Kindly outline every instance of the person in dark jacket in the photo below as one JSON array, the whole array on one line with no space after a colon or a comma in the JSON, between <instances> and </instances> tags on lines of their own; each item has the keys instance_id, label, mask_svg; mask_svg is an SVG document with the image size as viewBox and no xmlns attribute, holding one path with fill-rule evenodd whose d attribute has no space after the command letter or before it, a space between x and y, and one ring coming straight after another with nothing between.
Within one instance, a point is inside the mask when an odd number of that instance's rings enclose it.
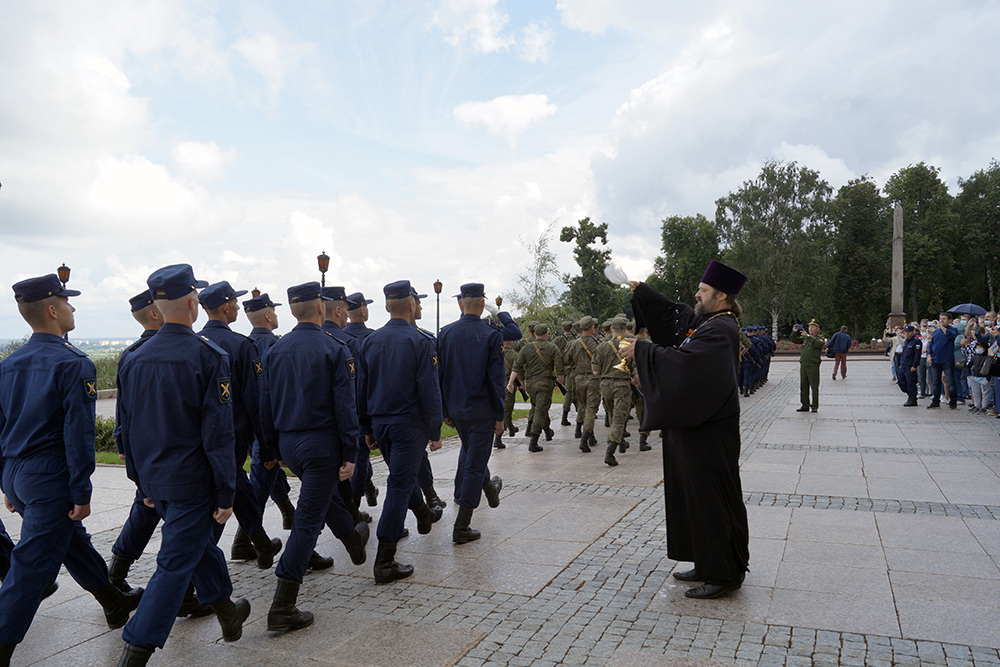
<instances>
[{"instance_id":1,"label":"person in dark jacket","mask_svg":"<svg viewBox=\"0 0 1000 667\"><path fill-rule=\"evenodd\" d=\"M897 382L901 390L908 395L908 400L904 403L904 407L913 407L917 405L917 370L922 350L922 340L916 336L916 328L912 325L906 325L903 330L905 338L902 344L902 351L900 355L900 364L897 374Z\"/></svg>"},{"instance_id":2,"label":"person in dark jacket","mask_svg":"<svg viewBox=\"0 0 1000 667\"><path fill-rule=\"evenodd\" d=\"M833 381L837 379L837 371L840 370L842 379L846 379L847 369L847 355L850 349L852 341L846 326L842 326L840 330L830 338L827 344L827 349L833 352L835 363L832 376Z\"/></svg>"},{"instance_id":3,"label":"person in dark jacket","mask_svg":"<svg viewBox=\"0 0 1000 667\"><path fill-rule=\"evenodd\" d=\"M958 394L955 380L954 351L954 344L959 332L951 326L951 314L942 312L939 317L939 326L932 334L927 358L933 387L932 401L926 408L931 409L940 407L940 398L942 390L942 380L947 382L950 399L949 405L950 409L956 409L957 405Z\"/></svg>"}]
</instances>

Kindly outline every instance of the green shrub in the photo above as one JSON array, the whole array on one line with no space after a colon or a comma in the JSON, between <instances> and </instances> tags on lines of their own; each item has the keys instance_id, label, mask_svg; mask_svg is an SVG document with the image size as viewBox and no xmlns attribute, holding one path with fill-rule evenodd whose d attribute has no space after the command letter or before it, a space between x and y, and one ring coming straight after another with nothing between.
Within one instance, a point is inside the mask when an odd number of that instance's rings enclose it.
<instances>
[{"instance_id":1,"label":"green shrub","mask_svg":"<svg viewBox=\"0 0 1000 667\"><path fill-rule=\"evenodd\" d=\"M115 419L103 417L98 415L96 418L95 439L95 450L99 452L117 453L114 434L115 426Z\"/></svg>"},{"instance_id":2,"label":"green shrub","mask_svg":"<svg viewBox=\"0 0 1000 667\"><path fill-rule=\"evenodd\" d=\"M90 358L95 364L97 371L97 386L98 390L113 389L117 388L117 367L121 352L110 354Z\"/></svg>"}]
</instances>

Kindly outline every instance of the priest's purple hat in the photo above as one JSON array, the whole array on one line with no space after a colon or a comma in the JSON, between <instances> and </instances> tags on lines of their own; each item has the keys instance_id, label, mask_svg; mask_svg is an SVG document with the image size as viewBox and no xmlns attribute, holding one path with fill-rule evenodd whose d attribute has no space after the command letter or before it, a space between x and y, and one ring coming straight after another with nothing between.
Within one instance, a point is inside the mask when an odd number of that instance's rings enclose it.
<instances>
[{"instance_id":1,"label":"priest's purple hat","mask_svg":"<svg viewBox=\"0 0 1000 667\"><path fill-rule=\"evenodd\" d=\"M716 260L712 260L706 270L700 281L730 296L737 296L749 278L742 273Z\"/></svg>"}]
</instances>

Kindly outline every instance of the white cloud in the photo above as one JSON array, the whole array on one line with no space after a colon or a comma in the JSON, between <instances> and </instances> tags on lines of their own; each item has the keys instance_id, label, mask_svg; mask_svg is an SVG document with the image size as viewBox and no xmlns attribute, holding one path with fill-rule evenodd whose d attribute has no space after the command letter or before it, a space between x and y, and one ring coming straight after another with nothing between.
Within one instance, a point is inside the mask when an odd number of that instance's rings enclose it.
<instances>
[{"instance_id":1,"label":"white cloud","mask_svg":"<svg viewBox=\"0 0 1000 667\"><path fill-rule=\"evenodd\" d=\"M181 219L189 212L197 208L200 198L198 193L177 182L165 167L154 163L144 156L131 156L121 159L107 156L98 160L96 166L97 174L86 193L85 200L92 212L99 216L107 216L126 224L140 222L158 222Z\"/></svg>"},{"instance_id":2,"label":"white cloud","mask_svg":"<svg viewBox=\"0 0 1000 667\"><path fill-rule=\"evenodd\" d=\"M514 41L511 37L500 35L510 18L498 8L499 0L442 0L431 16L431 24L448 33L446 41L453 46L460 47L469 42L476 51L483 53L492 53L507 49Z\"/></svg>"},{"instance_id":3,"label":"white cloud","mask_svg":"<svg viewBox=\"0 0 1000 667\"><path fill-rule=\"evenodd\" d=\"M540 61L544 63L548 61L549 53L551 49L552 37L552 32L549 28L541 27L536 23L532 23L521 30L521 36L519 44L519 50L521 57L530 62Z\"/></svg>"},{"instance_id":4,"label":"white cloud","mask_svg":"<svg viewBox=\"0 0 1000 667\"><path fill-rule=\"evenodd\" d=\"M558 0L556 6L561 15L563 24L570 29L599 36L609 30L618 30L643 34L663 39L673 32L684 32L693 22L715 12L721 3L717 0L702 0L696 3L671 3L660 0Z\"/></svg>"},{"instance_id":5,"label":"white cloud","mask_svg":"<svg viewBox=\"0 0 1000 667\"><path fill-rule=\"evenodd\" d=\"M783 161L795 161L800 165L816 171L833 187L834 191L851 180L857 178L857 174L847 166L843 159L830 157L824 149L818 146L810 145L790 145L783 141L773 152L773 156L777 159Z\"/></svg>"},{"instance_id":6,"label":"white cloud","mask_svg":"<svg viewBox=\"0 0 1000 667\"><path fill-rule=\"evenodd\" d=\"M215 141L204 143L193 141L179 142L171 151L170 156L175 171L197 181L208 181L221 180L237 157L237 153L234 148L223 152Z\"/></svg>"},{"instance_id":7,"label":"white cloud","mask_svg":"<svg viewBox=\"0 0 1000 667\"><path fill-rule=\"evenodd\" d=\"M472 101L464 103L454 109L455 118L466 127L484 126L490 135L504 137L512 147L516 145L520 134L529 126L555 114L558 108L555 104L549 104L547 95L539 94L502 96L486 102Z\"/></svg>"},{"instance_id":8,"label":"white cloud","mask_svg":"<svg viewBox=\"0 0 1000 667\"><path fill-rule=\"evenodd\" d=\"M264 79L267 104L272 109L277 106L288 76L297 69L304 59L315 55L316 50L314 45L281 38L269 32L251 37L244 37L234 43L233 48L245 58L251 68Z\"/></svg>"}]
</instances>

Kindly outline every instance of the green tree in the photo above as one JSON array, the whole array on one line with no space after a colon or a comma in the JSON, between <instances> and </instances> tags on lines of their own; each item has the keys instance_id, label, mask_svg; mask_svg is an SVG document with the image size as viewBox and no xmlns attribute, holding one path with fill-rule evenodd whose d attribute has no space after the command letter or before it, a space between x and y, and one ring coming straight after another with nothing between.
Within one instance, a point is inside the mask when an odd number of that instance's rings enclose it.
<instances>
[{"instance_id":1,"label":"green tree","mask_svg":"<svg viewBox=\"0 0 1000 667\"><path fill-rule=\"evenodd\" d=\"M831 207L831 220L834 227L833 262L835 273L832 292L834 312L842 324L850 322L852 339L859 340L862 331L880 330L890 307L889 291L891 260L891 209L872 178L866 175L848 183L839 189Z\"/></svg>"},{"instance_id":2,"label":"green tree","mask_svg":"<svg viewBox=\"0 0 1000 667\"><path fill-rule=\"evenodd\" d=\"M573 251L575 260L581 271L580 275L574 276L567 273L563 275L563 281L570 287L561 299L568 309L579 311L597 318L602 321L622 311L624 291L608 281L604 274L611 252L610 248L593 247L599 242L603 246L607 246L607 222L596 225L587 217L578 222L577 226L567 226L562 228L560 238L562 242L576 242Z\"/></svg>"},{"instance_id":3,"label":"green tree","mask_svg":"<svg viewBox=\"0 0 1000 667\"><path fill-rule=\"evenodd\" d=\"M902 169L888 179L884 189L890 201L901 204L903 213L904 279L909 300L909 319L919 319L923 314L936 315L943 309L970 299L968 281L961 273L966 258L965 238L960 219L953 207L953 199L939 175L939 168L920 163Z\"/></svg>"},{"instance_id":4,"label":"green tree","mask_svg":"<svg viewBox=\"0 0 1000 667\"><path fill-rule=\"evenodd\" d=\"M552 223L541 232L536 242L530 243L521 239L522 244L528 252L530 259L527 268L516 276L517 289L504 295L506 300L513 304L515 310L520 314L523 321L535 320L551 324L561 317L562 308L554 302L559 290L549 281L560 276L556 258L550 247L553 229Z\"/></svg>"},{"instance_id":5,"label":"green tree","mask_svg":"<svg viewBox=\"0 0 1000 667\"><path fill-rule=\"evenodd\" d=\"M829 274L829 237L827 216L832 189L817 172L790 162L767 161L757 178L744 183L739 190L717 200L715 223L726 250L726 258L738 269L748 275L749 280L741 295L746 321L767 314L774 336L782 315L806 316L804 306L815 311L824 299L822 282Z\"/></svg>"},{"instance_id":6,"label":"green tree","mask_svg":"<svg viewBox=\"0 0 1000 667\"><path fill-rule=\"evenodd\" d=\"M702 215L698 214L694 216L672 216L662 220L662 255L654 260L654 272L646 281L654 288L674 300L694 305L694 293L697 289L705 269L711 260L719 257L719 234L714 224Z\"/></svg>"},{"instance_id":7,"label":"green tree","mask_svg":"<svg viewBox=\"0 0 1000 667\"><path fill-rule=\"evenodd\" d=\"M0 345L0 360L5 358L24 345L28 342L28 337L26 336L19 340L14 340Z\"/></svg>"},{"instance_id":8,"label":"green tree","mask_svg":"<svg viewBox=\"0 0 1000 667\"><path fill-rule=\"evenodd\" d=\"M955 200L955 208L967 233L967 244L972 251L969 256L970 260L974 257L985 280L988 310L996 310L997 281L1000 277L994 272L996 267L1000 265L1000 163L993 159L988 169L976 171L968 180L958 179L960 191Z\"/></svg>"}]
</instances>

